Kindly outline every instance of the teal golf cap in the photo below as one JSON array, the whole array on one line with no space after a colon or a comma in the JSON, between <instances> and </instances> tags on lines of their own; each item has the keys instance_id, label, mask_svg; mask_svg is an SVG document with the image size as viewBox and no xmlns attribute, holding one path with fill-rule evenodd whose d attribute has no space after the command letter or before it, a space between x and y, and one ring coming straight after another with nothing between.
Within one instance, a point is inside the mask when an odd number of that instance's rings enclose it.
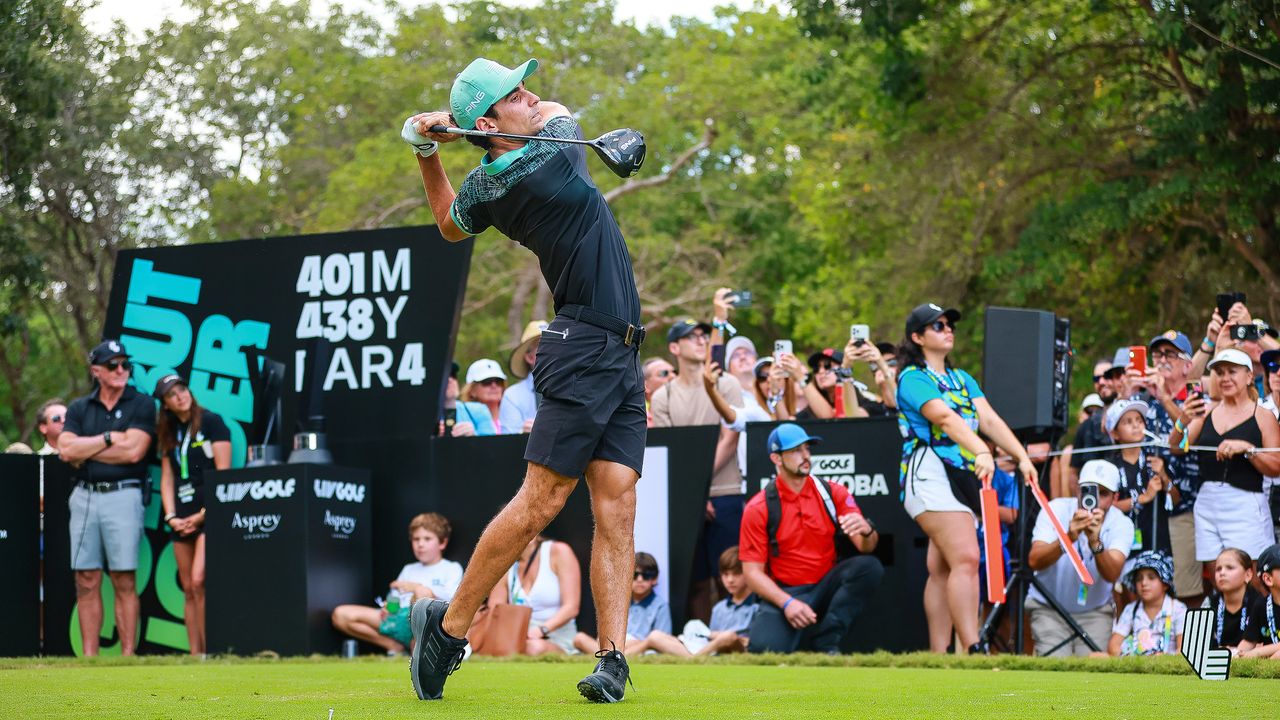
<instances>
[{"instance_id":1,"label":"teal golf cap","mask_svg":"<svg viewBox=\"0 0 1280 720\"><path fill-rule=\"evenodd\" d=\"M474 129L478 118L482 116L499 100L512 92L530 75L538 69L537 59L530 59L512 70L494 61L484 58L476 58L455 79L450 94L450 109L458 126L463 129Z\"/></svg>"},{"instance_id":2,"label":"teal golf cap","mask_svg":"<svg viewBox=\"0 0 1280 720\"><path fill-rule=\"evenodd\" d=\"M768 448L770 453L779 453L791 450L805 443L818 443L822 441L820 437L808 435L806 431L794 423L783 423L775 428L768 437Z\"/></svg>"}]
</instances>

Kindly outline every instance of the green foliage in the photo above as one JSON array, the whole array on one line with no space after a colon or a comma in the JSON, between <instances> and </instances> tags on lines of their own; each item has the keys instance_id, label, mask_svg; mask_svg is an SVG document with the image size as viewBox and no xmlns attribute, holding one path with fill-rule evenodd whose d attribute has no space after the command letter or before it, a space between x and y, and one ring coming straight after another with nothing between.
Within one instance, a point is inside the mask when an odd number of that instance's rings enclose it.
<instances>
[{"instance_id":1,"label":"green foliage","mask_svg":"<svg viewBox=\"0 0 1280 720\"><path fill-rule=\"evenodd\" d=\"M47 30L11 30L0 50L0 99L15 97L13 67L33 78L16 121L34 133L4 132L5 178L30 178L31 191L0 207L1 372L16 367L31 396L61 393L83 381L76 357L99 331L114 254L122 247L431 223L414 160L397 135L404 116L445 106L453 77L472 57L541 61L530 90L568 105L590 135L632 126L646 135L650 157L640 179L658 177L714 128L714 139L662 184L637 190L595 167L632 251L646 322L660 331L684 314L707 316L715 287L750 288L757 304L734 323L761 342L788 336L802 349L838 344L850 322L870 323L877 339L898 340L907 309L927 299L960 307L965 313L956 360L973 371L981 369L981 312L986 305L1040 306L1073 319L1080 391L1092 360L1174 326L1198 338L1217 290L1247 291L1254 314L1280 321L1280 69L1280 26L1274 1L1189 0L1181 3L797 0L787 10L722 8L710 22L676 17L669 28L640 28L616 18L611 0L550 0L527 8L479 0L398 10L387 16L315 11L309 3L188 0L195 17L133 38L117 28L101 38L84 35L75 13L39 0L21 0L13 12L46 19ZM549 295L530 252L491 231L477 239L456 355L462 363L484 356L504 358L527 319L551 314ZM479 160L479 150L456 142L441 155L455 185ZM0 430L21 436L28 406L0 392ZM55 377L37 377L33 364L15 359L56 349ZM71 122L51 122L57 108L71 108Z\"/></svg>"}]
</instances>

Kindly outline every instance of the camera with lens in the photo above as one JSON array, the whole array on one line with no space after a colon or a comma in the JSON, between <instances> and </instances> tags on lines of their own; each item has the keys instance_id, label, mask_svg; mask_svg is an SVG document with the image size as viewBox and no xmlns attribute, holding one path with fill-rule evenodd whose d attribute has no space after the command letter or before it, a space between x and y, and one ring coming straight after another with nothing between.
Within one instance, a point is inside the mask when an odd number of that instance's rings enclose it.
<instances>
[{"instance_id":1,"label":"camera with lens","mask_svg":"<svg viewBox=\"0 0 1280 720\"><path fill-rule=\"evenodd\" d=\"M1236 325L1231 326L1230 334L1233 340L1240 341L1257 341L1261 335L1257 324L1249 323L1250 324Z\"/></svg>"},{"instance_id":2,"label":"camera with lens","mask_svg":"<svg viewBox=\"0 0 1280 720\"><path fill-rule=\"evenodd\" d=\"M1093 484L1080 485L1080 507L1087 511L1091 512L1097 508L1099 501L1098 486Z\"/></svg>"}]
</instances>

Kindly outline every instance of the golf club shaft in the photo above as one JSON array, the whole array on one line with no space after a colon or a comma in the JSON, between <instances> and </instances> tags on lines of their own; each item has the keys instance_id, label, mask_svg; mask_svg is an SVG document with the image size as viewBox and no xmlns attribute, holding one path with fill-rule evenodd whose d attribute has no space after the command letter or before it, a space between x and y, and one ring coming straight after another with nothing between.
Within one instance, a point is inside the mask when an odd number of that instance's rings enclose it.
<instances>
[{"instance_id":1,"label":"golf club shaft","mask_svg":"<svg viewBox=\"0 0 1280 720\"><path fill-rule=\"evenodd\" d=\"M591 146L594 142L585 140L523 135L497 132L489 132L474 130L466 130L461 128L439 125L435 125L430 127L430 132L437 133L447 133L477 137L498 137L502 138L563 143L585 145Z\"/></svg>"}]
</instances>

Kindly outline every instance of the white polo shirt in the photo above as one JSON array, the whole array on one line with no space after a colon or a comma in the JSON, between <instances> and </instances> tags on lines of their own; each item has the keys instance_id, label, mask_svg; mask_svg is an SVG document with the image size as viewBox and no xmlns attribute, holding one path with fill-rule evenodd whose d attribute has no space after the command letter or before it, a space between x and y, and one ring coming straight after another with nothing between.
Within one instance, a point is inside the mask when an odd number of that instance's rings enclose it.
<instances>
[{"instance_id":1,"label":"white polo shirt","mask_svg":"<svg viewBox=\"0 0 1280 720\"><path fill-rule=\"evenodd\" d=\"M439 600L451 600L463 576L463 566L456 562L442 559L431 565L416 562L405 565L398 576L397 580L417 583L428 587ZM406 593L401 593L402 605L409 599Z\"/></svg>"},{"instance_id":2,"label":"white polo shirt","mask_svg":"<svg viewBox=\"0 0 1280 720\"><path fill-rule=\"evenodd\" d=\"M1103 578L1085 536L1082 532L1074 545L1094 580L1094 585L1086 586L1081 583L1071 562L1065 554L1050 567L1036 572L1036 575L1064 608L1071 613L1079 613L1097 609L1111 601L1112 583ZM1132 521L1112 505L1104 517L1099 539L1106 550L1119 550L1127 559L1133 542L1134 528ZM1064 527L1069 527L1070 520L1078 507L1078 497L1052 499L1049 506ZM1043 512L1037 517L1031 540L1059 544L1059 539L1048 516ZM1028 598L1047 605L1042 594L1033 585L1028 594ZM1085 586L1087 590L1081 603L1081 591Z\"/></svg>"}]
</instances>

